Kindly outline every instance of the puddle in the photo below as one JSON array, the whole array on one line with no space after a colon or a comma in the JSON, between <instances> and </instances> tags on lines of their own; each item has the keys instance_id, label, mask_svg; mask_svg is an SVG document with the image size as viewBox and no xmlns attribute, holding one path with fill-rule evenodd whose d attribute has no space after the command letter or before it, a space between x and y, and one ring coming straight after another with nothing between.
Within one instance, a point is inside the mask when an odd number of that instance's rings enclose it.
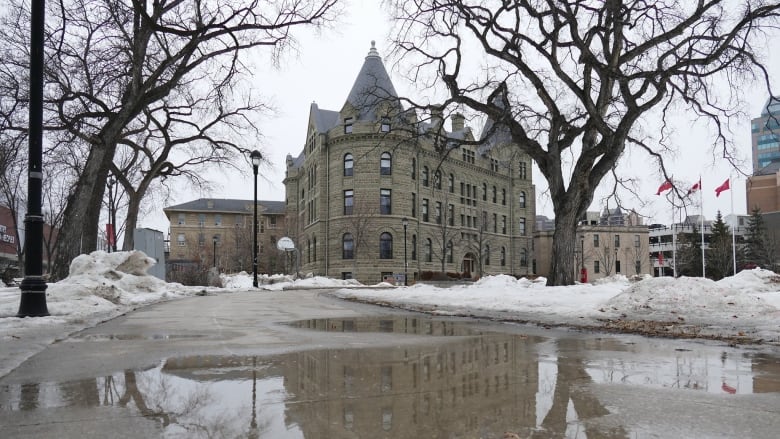
<instances>
[{"instance_id":1,"label":"puddle","mask_svg":"<svg viewBox=\"0 0 780 439\"><path fill-rule=\"evenodd\" d=\"M338 332L383 332L453 336L439 343L382 348L313 350L270 357L215 355L173 357L148 370L128 370L77 381L0 385L0 412L31 412L67 408L113 409L124 413L111 416L141 417L166 437L361 438L502 438L506 431L516 432L522 438L604 437L617 438L639 437L635 427L598 422L616 410L587 392L600 384L631 386L642 399L641 388L682 389L718 396L727 402L732 395L780 391L780 368L778 358L709 346L681 349L676 345L624 342L619 338L543 338L483 329L479 325L444 319L396 316L382 319L332 319L292 322L293 327Z\"/></svg>"},{"instance_id":2,"label":"puddle","mask_svg":"<svg viewBox=\"0 0 780 439\"><path fill-rule=\"evenodd\" d=\"M144 340L175 340L198 339L206 338L208 336L201 334L85 334L71 337L63 341L64 343L75 342L95 342L119 340L121 341Z\"/></svg>"}]
</instances>

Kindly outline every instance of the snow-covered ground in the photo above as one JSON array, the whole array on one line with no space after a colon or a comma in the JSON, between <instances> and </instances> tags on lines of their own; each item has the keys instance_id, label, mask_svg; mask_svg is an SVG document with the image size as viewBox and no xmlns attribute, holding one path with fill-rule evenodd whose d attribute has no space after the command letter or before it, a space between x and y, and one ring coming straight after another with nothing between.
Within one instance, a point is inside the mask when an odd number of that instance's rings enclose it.
<instances>
[{"instance_id":1,"label":"snow-covered ground","mask_svg":"<svg viewBox=\"0 0 780 439\"><path fill-rule=\"evenodd\" d=\"M533 321L548 324L606 327L621 330L632 330L628 323L656 323L652 330L671 330L689 336L694 332L780 344L780 276L767 270L753 269L716 282L699 278L648 278L632 281L618 275L597 283L562 287L546 287L544 278L531 281L502 275L486 277L472 284L443 288L421 284L409 287L394 287L388 284L363 286L356 282L317 277L294 280L286 275L258 276L260 294L284 294L285 289L334 287L334 295L345 299L389 303L397 306L445 314L478 316ZM0 376L4 375L50 343L144 305L201 294L222 294L252 289L252 276L245 273L222 277L224 288L206 287L191 287L165 282L145 273L154 261L140 252L105 253L99 251L73 259L69 278L48 285L47 296L48 317L22 319L15 317L19 307L20 291L18 287L0 287Z\"/></svg>"}]
</instances>

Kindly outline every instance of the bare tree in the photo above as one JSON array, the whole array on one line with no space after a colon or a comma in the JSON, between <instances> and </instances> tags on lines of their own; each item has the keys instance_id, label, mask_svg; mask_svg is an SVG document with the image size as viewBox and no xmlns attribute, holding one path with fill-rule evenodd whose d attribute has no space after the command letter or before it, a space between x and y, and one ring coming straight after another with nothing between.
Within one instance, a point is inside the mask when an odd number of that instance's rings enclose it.
<instances>
[{"instance_id":1,"label":"bare tree","mask_svg":"<svg viewBox=\"0 0 780 439\"><path fill-rule=\"evenodd\" d=\"M79 253L95 249L100 212L105 185L118 145L143 122L138 119L146 109L169 98L177 105L188 100L191 91L198 87L210 90L213 105L222 106L240 77L248 72L241 59L242 52L255 48L270 47L275 57L292 42L290 32L295 26L324 24L333 18L337 0L279 0L273 3L229 1L217 5L187 1L174 3L134 0L130 3L101 0L62 0L47 12L45 121L47 129L59 132L57 140L78 140L80 173L69 199L57 245L54 273L56 279L64 277L71 259ZM16 0L8 0L8 17L1 35L6 51L15 60L23 59L29 38L26 34L27 5ZM23 78L26 66L18 62L9 68ZM25 99L23 90L15 94Z\"/></svg>"},{"instance_id":2,"label":"bare tree","mask_svg":"<svg viewBox=\"0 0 780 439\"><path fill-rule=\"evenodd\" d=\"M345 212L345 218L339 231L339 236L342 237L342 245L350 246L349 242L344 243L344 236L349 234L346 239L351 239L353 270L353 277L357 279L358 273L358 260L363 251L370 249L375 237L374 233L376 229L376 222L378 207L377 203L371 201L366 194L358 198L359 193L355 195L356 199L352 206L344 206ZM346 258L349 249L344 247L343 252Z\"/></svg>"},{"instance_id":3,"label":"bare tree","mask_svg":"<svg viewBox=\"0 0 780 439\"><path fill-rule=\"evenodd\" d=\"M446 276L446 263L453 263L454 253L454 243L459 241L459 232L455 227L455 222L454 193L450 192L448 187L442 189L443 185L442 180L443 170L439 167L434 172L430 195L430 219L435 230L431 235L433 256L440 264L440 272Z\"/></svg>"},{"instance_id":4,"label":"bare tree","mask_svg":"<svg viewBox=\"0 0 780 439\"><path fill-rule=\"evenodd\" d=\"M601 2L521 2L461 0L394 0L390 4L398 24L396 43L401 60L412 64L411 78L427 86L425 72L433 70L446 86L448 97L440 108L463 107L484 115L495 122L485 139L512 145L531 156L548 183L556 219L551 267L548 285L572 285L577 222L593 201L595 189L606 175L616 171L619 159L630 145L645 151L664 177L668 177L663 161L673 149L670 139L674 110L690 111L714 127L716 140L713 147L728 159L733 151L726 123L737 113L738 93L719 93L716 88L725 80L731 85L758 78L769 90L769 82L756 41L776 25L780 4L771 1L713 0L690 2L627 2L616 0ZM659 113L662 120L657 140L642 132L643 119ZM476 75L470 67L478 63L484 68Z\"/></svg>"}]
</instances>

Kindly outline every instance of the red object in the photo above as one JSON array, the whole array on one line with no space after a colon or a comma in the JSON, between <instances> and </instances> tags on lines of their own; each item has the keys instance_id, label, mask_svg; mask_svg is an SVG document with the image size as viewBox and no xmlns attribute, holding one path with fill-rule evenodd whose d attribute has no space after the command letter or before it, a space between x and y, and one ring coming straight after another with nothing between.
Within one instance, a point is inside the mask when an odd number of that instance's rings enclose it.
<instances>
[{"instance_id":1,"label":"red object","mask_svg":"<svg viewBox=\"0 0 780 439\"><path fill-rule=\"evenodd\" d=\"M587 269L583 267L580 271L580 277L581 275L580 282L582 283L586 283L588 282L588 278Z\"/></svg>"},{"instance_id":2,"label":"red object","mask_svg":"<svg viewBox=\"0 0 780 439\"><path fill-rule=\"evenodd\" d=\"M106 224L106 230L108 246L113 247L115 243L114 242L114 229L113 224L108 223L110 224Z\"/></svg>"},{"instance_id":3,"label":"red object","mask_svg":"<svg viewBox=\"0 0 780 439\"><path fill-rule=\"evenodd\" d=\"M661 193L670 189L672 189L673 185L671 181L667 180L659 187L657 192L656 195L660 195Z\"/></svg>"},{"instance_id":4,"label":"red object","mask_svg":"<svg viewBox=\"0 0 780 439\"><path fill-rule=\"evenodd\" d=\"M689 195L701 189L701 179L696 183L689 189L688 194Z\"/></svg>"},{"instance_id":5,"label":"red object","mask_svg":"<svg viewBox=\"0 0 780 439\"><path fill-rule=\"evenodd\" d=\"M663 266L664 258L663 259L663 254L662 252L658 252L658 262L659 266Z\"/></svg>"},{"instance_id":6,"label":"red object","mask_svg":"<svg viewBox=\"0 0 780 439\"><path fill-rule=\"evenodd\" d=\"M728 178L724 183L715 189L716 195L717 198L720 194L722 192L730 189L729 180Z\"/></svg>"},{"instance_id":7,"label":"red object","mask_svg":"<svg viewBox=\"0 0 780 439\"><path fill-rule=\"evenodd\" d=\"M722 390L730 394L735 394L737 393L737 389L728 385L724 382L722 384Z\"/></svg>"}]
</instances>

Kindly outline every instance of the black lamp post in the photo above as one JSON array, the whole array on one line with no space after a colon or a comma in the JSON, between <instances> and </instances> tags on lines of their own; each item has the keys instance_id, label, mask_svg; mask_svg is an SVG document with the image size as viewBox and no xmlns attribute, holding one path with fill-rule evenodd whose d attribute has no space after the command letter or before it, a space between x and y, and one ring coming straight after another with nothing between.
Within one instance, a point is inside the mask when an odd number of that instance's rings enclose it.
<instances>
[{"instance_id":1,"label":"black lamp post","mask_svg":"<svg viewBox=\"0 0 780 439\"><path fill-rule=\"evenodd\" d=\"M46 302L46 283L43 278L43 239L42 184L43 172L42 168L43 90L45 0L31 0L31 21L29 114L28 194L27 211L24 222L26 231L24 267L25 276L20 286L21 294L19 310L16 317L37 317L49 315Z\"/></svg>"},{"instance_id":2,"label":"black lamp post","mask_svg":"<svg viewBox=\"0 0 780 439\"><path fill-rule=\"evenodd\" d=\"M108 241L109 239L109 244L108 249L109 253L116 250L116 214L115 210L113 192L113 188L115 181L113 177L112 177L107 180L109 203L109 222L111 225L110 229L108 230L109 234Z\"/></svg>"},{"instance_id":3,"label":"black lamp post","mask_svg":"<svg viewBox=\"0 0 780 439\"><path fill-rule=\"evenodd\" d=\"M258 231L257 204L257 183L258 169L262 160L262 156L260 152L254 149L250 154L254 177L254 204L253 227L253 286L258 287L257 273L258 259L257 253L258 249L257 239Z\"/></svg>"},{"instance_id":4,"label":"black lamp post","mask_svg":"<svg viewBox=\"0 0 780 439\"><path fill-rule=\"evenodd\" d=\"M216 270L217 265L216 264L216 248L218 240L218 236L214 234L213 239L213 266Z\"/></svg>"},{"instance_id":5,"label":"black lamp post","mask_svg":"<svg viewBox=\"0 0 780 439\"><path fill-rule=\"evenodd\" d=\"M408 287L408 274L407 251L407 234L408 220L405 216L402 220L402 224L404 229L404 285Z\"/></svg>"},{"instance_id":6,"label":"black lamp post","mask_svg":"<svg viewBox=\"0 0 780 439\"><path fill-rule=\"evenodd\" d=\"M582 235L580 236L581 246L581 269L582 271L585 267L584 254L584 235Z\"/></svg>"}]
</instances>

